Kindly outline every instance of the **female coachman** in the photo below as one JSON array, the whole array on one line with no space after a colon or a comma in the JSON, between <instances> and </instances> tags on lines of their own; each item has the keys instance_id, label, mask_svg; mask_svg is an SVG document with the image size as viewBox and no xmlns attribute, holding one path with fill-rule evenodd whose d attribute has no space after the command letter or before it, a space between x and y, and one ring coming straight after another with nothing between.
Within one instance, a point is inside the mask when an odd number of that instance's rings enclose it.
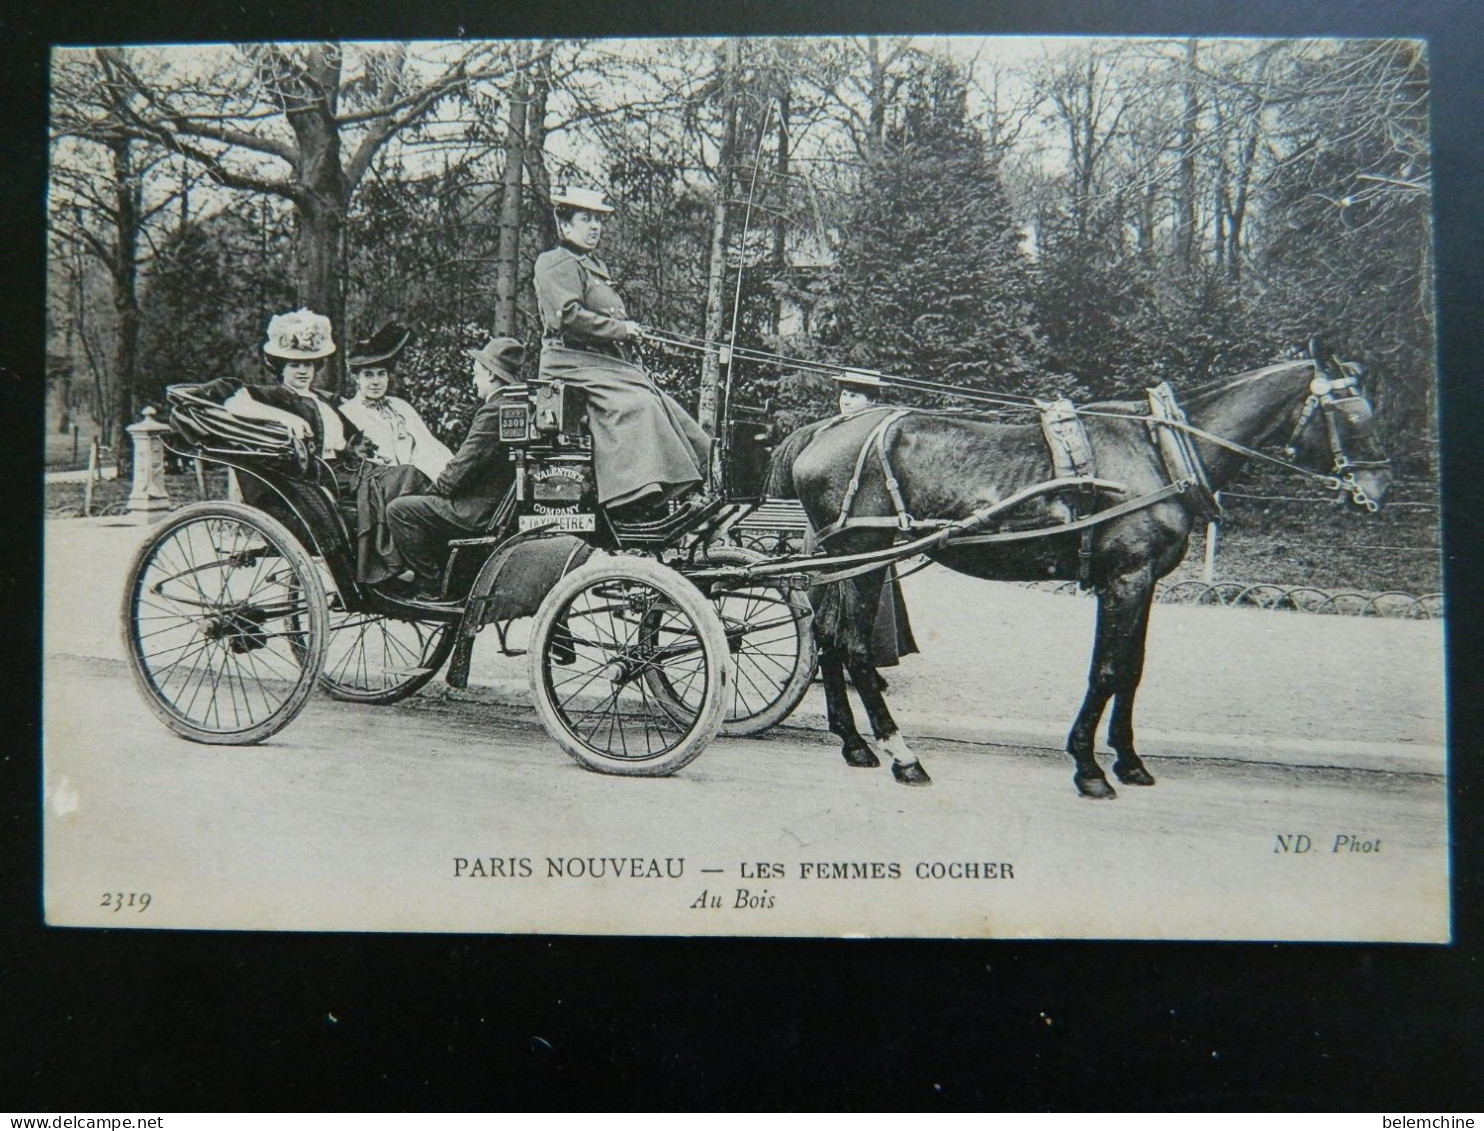
<instances>
[{"instance_id":1,"label":"female coachman","mask_svg":"<svg viewBox=\"0 0 1484 1131\"><path fill-rule=\"evenodd\" d=\"M584 188L557 185L551 195L560 243L535 261L534 282L544 333L538 374L544 379L559 379L583 389L587 396L599 501L618 519L653 518L655 505L686 495L704 479L711 442L696 422L633 361L628 348L642 336L642 327L629 317L605 263L593 254L603 235L604 218L614 210L601 193Z\"/></svg>"}]
</instances>

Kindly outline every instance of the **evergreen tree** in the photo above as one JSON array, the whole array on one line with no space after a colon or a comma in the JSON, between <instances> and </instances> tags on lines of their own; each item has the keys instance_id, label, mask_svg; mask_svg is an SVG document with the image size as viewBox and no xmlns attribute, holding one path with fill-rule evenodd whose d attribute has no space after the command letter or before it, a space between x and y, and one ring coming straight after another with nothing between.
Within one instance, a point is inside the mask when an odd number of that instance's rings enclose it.
<instances>
[{"instance_id":1,"label":"evergreen tree","mask_svg":"<svg viewBox=\"0 0 1484 1131\"><path fill-rule=\"evenodd\" d=\"M1045 373L1044 345L1033 319L1031 266L985 139L968 123L965 80L949 63L932 61L910 82L908 94L869 165L839 258L839 343L843 361L960 386L1039 394L1061 384Z\"/></svg>"},{"instance_id":2,"label":"evergreen tree","mask_svg":"<svg viewBox=\"0 0 1484 1131\"><path fill-rule=\"evenodd\" d=\"M1152 331L1156 316L1153 278L1129 243L1128 230L1117 213L1102 213L1080 224L1060 208L1043 208L1037 224L1038 255L1035 292L1038 320L1046 338L1051 365L1071 377L1069 384L1094 398L1113 398L1152 383L1150 375L1156 364L1158 346Z\"/></svg>"},{"instance_id":3,"label":"evergreen tree","mask_svg":"<svg viewBox=\"0 0 1484 1131\"><path fill-rule=\"evenodd\" d=\"M1296 59L1282 78L1292 95L1282 117L1286 153L1267 187L1268 219L1262 264L1267 284L1262 304L1269 319L1295 341L1320 332L1334 349L1368 364L1367 385L1377 406L1377 425L1392 456L1424 467L1436 458L1430 168L1427 144L1427 65L1421 42L1345 42Z\"/></svg>"}]
</instances>

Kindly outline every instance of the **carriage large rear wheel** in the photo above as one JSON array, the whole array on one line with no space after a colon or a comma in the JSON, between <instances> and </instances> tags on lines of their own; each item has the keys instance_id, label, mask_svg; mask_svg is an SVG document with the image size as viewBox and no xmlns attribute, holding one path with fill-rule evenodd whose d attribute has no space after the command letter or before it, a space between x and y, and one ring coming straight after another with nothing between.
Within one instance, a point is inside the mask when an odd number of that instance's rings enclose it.
<instances>
[{"instance_id":1,"label":"carriage large rear wheel","mask_svg":"<svg viewBox=\"0 0 1484 1131\"><path fill-rule=\"evenodd\" d=\"M371 613L353 613L331 609L325 661L318 683L333 699L372 704L389 704L410 696L433 679L451 654L456 640L456 622L402 620Z\"/></svg>"},{"instance_id":2,"label":"carriage large rear wheel","mask_svg":"<svg viewBox=\"0 0 1484 1131\"><path fill-rule=\"evenodd\" d=\"M716 589L711 596L726 637L730 659L729 676L721 733L731 736L750 736L762 733L786 719L805 696L818 663L812 628L812 610L806 595L783 584L760 579L740 588ZM645 674L655 698L679 720L694 715L697 705L688 689L671 681L664 669L655 669ZM737 546L719 545L708 547L698 566L741 566L759 562L767 556L755 550Z\"/></svg>"},{"instance_id":3,"label":"carriage large rear wheel","mask_svg":"<svg viewBox=\"0 0 1484 1131\"><path fill-rule=\"evenodd\" d=\"M616 556L591 562L562 579L545 598L536 615L530 642L532 692L539 718L558 745L586 768L605 773L636 776L671 775L699 755L721 727L729 661L726 640L714 609L696 587L675 571L647 558ZM672 685L684 688L697 710L680 719L655 698L648 675L661 670Z\"/></svg>"},{"instance_id":4,"label":"carriage large rear wheel","mask_svg":"<svg viewBox=\"0 0 1484 1131\"><path fill-rule=\"evenodd\" d=\"M250 744L271 736L294 719L313 690L323 664L328 625L327 601L319 572L304 549L281 522L251 507L229 502L207 502L186 507L170 516L138 549L128 570L122 608L125 649L133 680L152 712L177 734L194 741L218 744Z\"/></svg>"}]
</instances>

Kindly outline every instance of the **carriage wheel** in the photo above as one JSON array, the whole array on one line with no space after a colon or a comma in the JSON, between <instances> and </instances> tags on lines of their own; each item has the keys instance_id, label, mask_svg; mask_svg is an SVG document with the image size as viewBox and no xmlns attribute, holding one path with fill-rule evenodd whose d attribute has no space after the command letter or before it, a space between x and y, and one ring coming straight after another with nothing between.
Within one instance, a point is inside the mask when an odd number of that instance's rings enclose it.
<instances>
[{"instance_id":1,"label":"carriage wheel","mask_svg":"<svg viewBox=\"0 0 1484 1131\"><path fill-rule=\"evenodd\" d=\"M416 692L433 679L451 654L456 640L456 624L451 621L400 620L376 614L331 611L324 667L318 682L332 698L371 704L391 704Z\"/></svg>"},{"instance_id":2,"label":"carriage wheel","mask_svg":"<svg viewBox=\"0 0 1484 1131\"><path fill-rule=\"evenodd\" d=\"M253 508L229 502L208 502L186 507L172 515L137 551L129 567L123 602L124 642L132 677L150 709L173 731L193 741L234 745L258 742L282 729L298 714L313 689L323 663L328 626L327 602L320 575L308 555L280 522Z\"/></svg>"},{"instance_id":3,"label":"carriage wheel","mask_svg":"<svg viewBox=\"0 0 1484 1131\"><path fill-rule=\"evenodd\" d=\"M588 769L611 774L653 776L672 774L698 756L721 727L729 663L728 645L713 607L693 585L673 570L643 557L623 556L593 561L563 578L541 603L530 637L531 681L537 713L548 732L568 754ZM694 715L676 719L654 696L648 674L661 670L671 685L684 688L698 708Z\"/></svg>"},{"instance_id":4,"label":"carriage wheel","mask_svg":"<svg viewBox=\"0 0 1484 1131\"><path fill-rule=\"evenodd\" d=\"M721 733L731 736L757 735L780 723L797 707L810 686L817 663L810 604L804 593L761 580L742 588L713 591L712 602L722 622L730 656L729 681ZM680 721L694 716L698 705L694 691L676 685L663 668L645 673L650 689L663 708ZM708 548L700 565L745 565L764 560L764 554L737 546L716 545Z\"/></svg>"}]
</instances>

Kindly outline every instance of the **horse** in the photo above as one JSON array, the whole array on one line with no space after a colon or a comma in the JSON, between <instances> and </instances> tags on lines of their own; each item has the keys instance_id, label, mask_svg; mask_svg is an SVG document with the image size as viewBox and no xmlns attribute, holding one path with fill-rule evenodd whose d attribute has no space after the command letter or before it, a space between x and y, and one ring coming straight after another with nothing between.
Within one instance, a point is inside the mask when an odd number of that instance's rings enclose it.
<instances>
[{"instance_id":1,"label":"horse","mask_svg":"<svg viewBox=\"0 0 1484 1131\"><path fill-rule=\"evenodd\" d=\"M1116 778L1127 786L1152 786L1155 780L1136 752L1132 711L1143 671L1147 628L1156 582L1182 562L1193 526L1212 517L1212 498L1251 457L1275 458L1254 450L1287 436L1285 467L1322 477L1352 505L1373 512L1381 507L1390 481L1390 467L1373 434L1371 408L1359 385L1358 370L1323 353L1316 343L1313 357L1252 370L1187 392L1168 423L1155 424L1154 402L1102 401L1076 409L1095 476L1083 476L1072 490L1042 490L1036 486L1067 475L1055 461L1043 425L993 423L933 412L875 409L801 429L778 444L769 468L768 494L799 500L830 557L889 549L901 531L922 530L921 517L950 521L969 536L938 541L927 557L966 576L1007 581L1077 578L1097 595L1096 634L1085 696L1066 739L1077 790L1083 798L1112 799L1117 795L1094 756L1094 736L1110 698L1113 703L1108 732ZM927 785L932 780L890 716L871 657L871 633L883 582L882 569L868 569L810 590L830 730L841 740L843 759L855 768L880 765L874 749L858 732L844 686L848 670L880 749L891 755L893 778L906 785ZM1172 442L1186 452L1193 478L1176 483L1169 453ZM999 533L973 535L987 511L1010 518ZM1289 461L1310 460L1321 450L1333 460L1332 476Z\"/></svg>"}]
</instances>

